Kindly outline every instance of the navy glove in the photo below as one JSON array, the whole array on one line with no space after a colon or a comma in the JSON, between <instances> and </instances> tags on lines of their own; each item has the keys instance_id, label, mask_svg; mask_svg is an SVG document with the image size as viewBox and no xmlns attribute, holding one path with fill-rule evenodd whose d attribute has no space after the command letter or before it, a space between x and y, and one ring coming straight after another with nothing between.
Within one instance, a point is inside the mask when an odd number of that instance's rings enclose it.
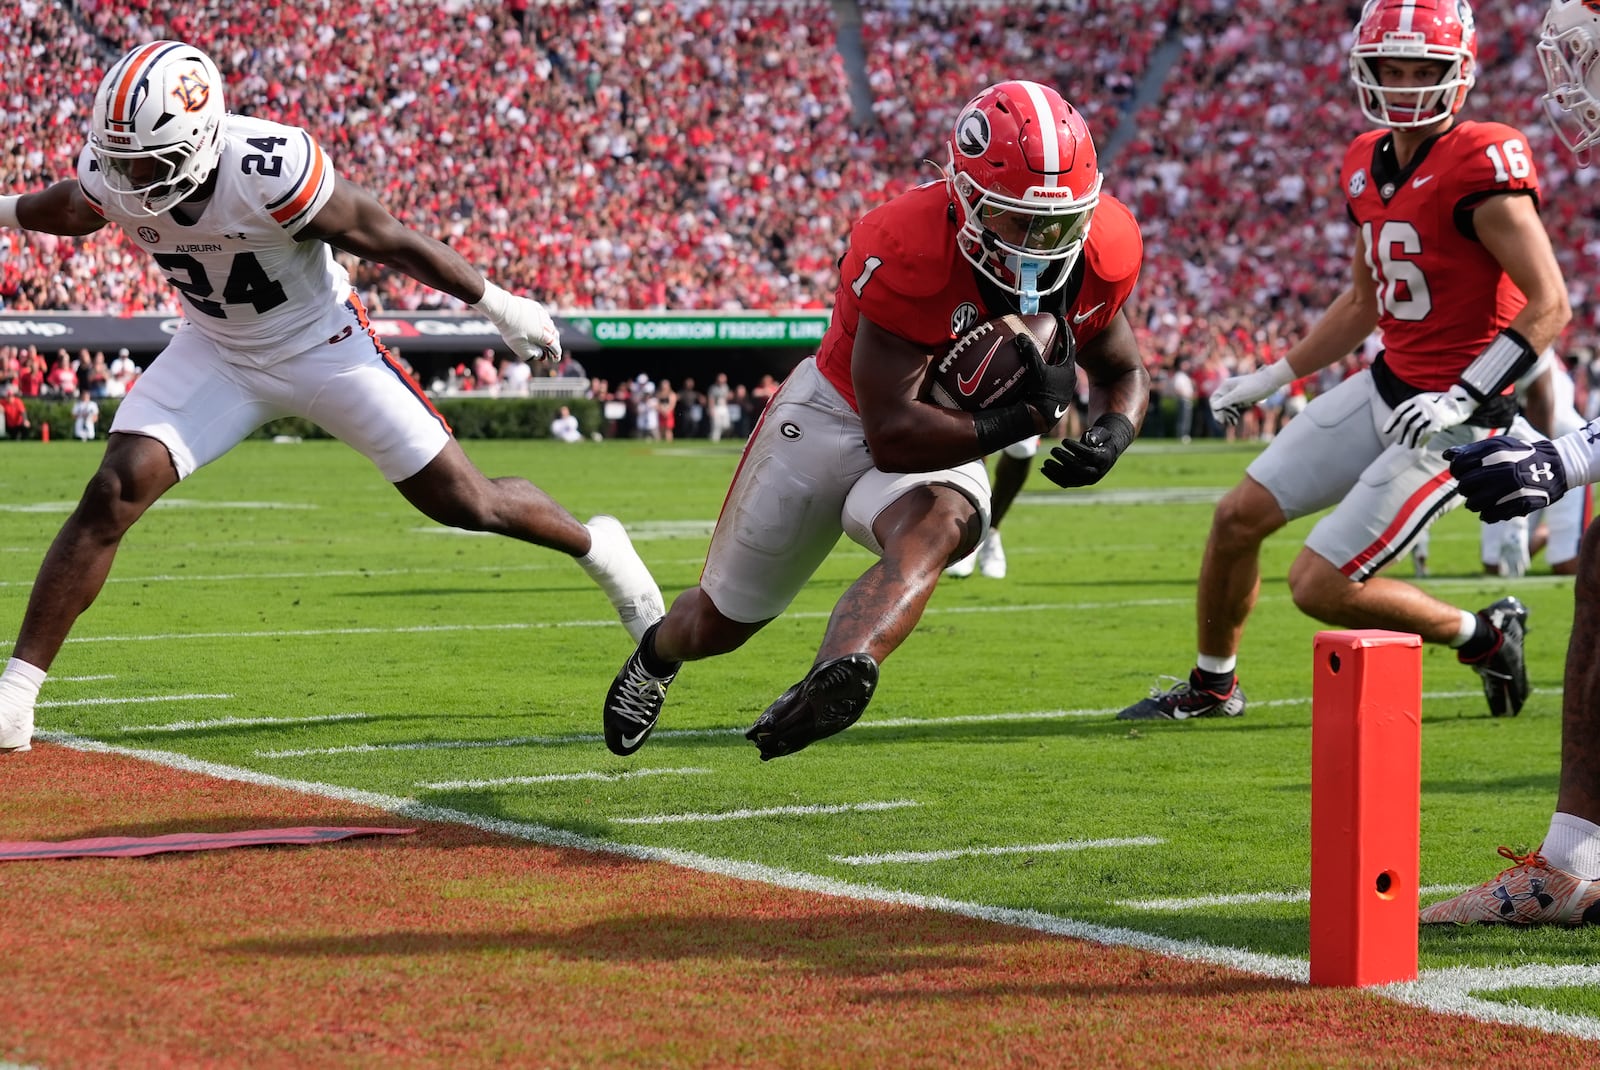
<instances>
[{"instance_id":1,"label":"navy glove","mask_svg":"<svg viewBox=\"0 0 1600 1070\"><path fill-rule=\"evenodd\" d=\"M1495 436L1480 441L1447 449L1443 454L1468 508L1492 523L1530 514L1551 504L1563 496L1569 488L1564 466L1553 444L1545 439L1528 444L1510 436Z\"/></svg>"},{"instance_id":2,"label":"navy glove","mask_svg":"<svg viewBox=\"0 0 1600 1070\"><path fill-rule=\"evenodd\" d=\"M1133 423L1120 413L1106 413L1078 440L1067 439L1053 449L1041 468L1042 473L1057 485L1069 488L1095 484L1108 473L1120 455L1135 438Z\"/></svg>"}]
</instances>

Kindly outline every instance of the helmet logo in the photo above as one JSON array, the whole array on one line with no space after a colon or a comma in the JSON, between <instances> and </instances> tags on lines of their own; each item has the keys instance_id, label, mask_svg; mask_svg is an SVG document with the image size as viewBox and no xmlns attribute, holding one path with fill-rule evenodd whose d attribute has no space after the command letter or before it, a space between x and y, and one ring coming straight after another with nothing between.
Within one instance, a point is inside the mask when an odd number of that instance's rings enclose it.
<instances>
[{"instance_id":1,"label":"helmet logo","mask_svg":"<svg viewBox=\"0 0 1600 1070\"><path fill-rule=\"evenodd\" d=\"M1456 7L1457 19L1460 23L1466 36L1471 36L1475 30L1474 15L1470 3L1465 0L1457 0Z\"/></svg>"},{"instance_id":2,"label":"helmet logo","mask_svg":"<svg viewBox=\"0 0 1600 1070\"><path fill-rule=\"evenodd\" d=\"M987 117L979 110L973 109L966 112L958 121L955 129L954 142L957 149L964 157L978 157L988 150L991 134Z\"/></svg>"},{"instance_id":3,"label":"helmet logo","mask_svg":"<svg viewBox=\"0 0 1600 1070\"><path fill-rule=\"evenodd\" d=\"M193 72L186 72L178 77L173 94L179 101L185 111L191 113L201 111L209 101L210 86L202 76Z\"/></svg>"}]
</instances>

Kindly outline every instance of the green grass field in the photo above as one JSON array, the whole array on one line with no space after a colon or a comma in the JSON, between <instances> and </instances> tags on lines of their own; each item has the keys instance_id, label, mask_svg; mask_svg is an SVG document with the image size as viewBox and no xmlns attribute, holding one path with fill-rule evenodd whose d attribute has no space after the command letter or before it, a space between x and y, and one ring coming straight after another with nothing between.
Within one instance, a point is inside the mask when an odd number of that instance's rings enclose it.
<instances>
[{"instance_id":1,"label":"green grass field","mask_svg":"<svg viewBox=\"0 0 1600 1070\"><path fill-rule=\"evenodd\" d=\"M1267 545L1262 596L1240 659L1251 708L1240 721L1128 726L1113 715L1165 675L1185 674L1193 658L1193 583L1214 500L1238 478L1253 448L1140 443L1096 491L1057 491L1036 474L1005 526L1011 577L942 582L918 631L885 667L876 699L858 726L797 756L763 765L742 730L808 667L834 599L871 559L844 541L787 614L735 654L686 667L651 743L632 759L614 759L599 740L601 696L632 646L601 595L565 557L507 540L441 529L414 512L360 456L334 443L247 444L179 487L126 538L110 581L55 663L39 709L39 730L184 755L295 780L370 791L625 842L1272 955L1303 958L1308 950L1311 641L1321 627L1294 609L1282 579L1311 522L1298 522ZM1536 692L1518 719L1490 719L1476 678L1443 649L1424 650L1422 885L1466 886L1494 875L1498 843L1532 846L1543 836L1557 787L1561 672L1570 622L1571 582L1538 574L1510 581L1480 574L1474 518L1459 510L1436 525L1429 591L1475 609L1513 589L1532 609L1528 662ZM611 511L627 524L669 599L694 581L738 451L701 442L647 445L466 442L485 472L529 476L581 517ZM96 446L9 445L0 485L0 630L8 652L41 556L99 457ZM1503 980L1476 984L1478 997L1547 1007L1600 1029L1597 991L1532 979L1524 968L1600 961L1600 932L1480 930L1422 933L1423 967L1504 968Z\"/></svg>"}]
</instances>

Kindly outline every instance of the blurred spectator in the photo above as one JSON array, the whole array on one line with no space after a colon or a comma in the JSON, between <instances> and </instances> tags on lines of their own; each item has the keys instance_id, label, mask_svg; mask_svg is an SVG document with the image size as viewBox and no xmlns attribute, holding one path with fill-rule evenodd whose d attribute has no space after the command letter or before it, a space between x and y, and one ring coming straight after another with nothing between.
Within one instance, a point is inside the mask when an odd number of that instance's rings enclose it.
<instances>
[{"instance_id":1,"label":"blurred spectator","mask_svg":"<svg viewBox=\"0 0 1600 1070\"><path fill-rule=\"evenodd\" d=\"M5 426L7 437L12 440L21 440L26 438L31 425L24 402L14 383L6 387L4 399L0 404L3 409Z\"/></svg>"},{"instance_id":2,"label":"blurred spectator","mask_svg":"<svg viewBox=\"0 0 1600 1070\"><path fill-rule=\"evenodd\" d=\"M570 411L569 406L563 405L559 407L558 415L551 421L550 432L552 437L566 443L574 443L584 440L577 418Z\"/></svg>"},{"instance_id":3,"label":"blurred spectator","mask_svg":"<svg viewBox=\"0 0 1600 1070\"><path fill-rule=\"evenodd\" d=\"M71 411L74 437L81 441L91 441L95 439L100 412L98 403L93 400L89 389L84 389L79 392L78 398Z\"/></svg>"},{"instance_id":4,"label":"blurred spectator","mask_svg":"<svg viewBox=\"0 0 1600 1070\"><path fill-rule=\"evenodd\" d=\"M733 426L730 409L732 390L729 384L727 374L719 372L707 392L709 416L709 436L712 441L717 441L730 432Z\"/></svg>"}]
</instances>

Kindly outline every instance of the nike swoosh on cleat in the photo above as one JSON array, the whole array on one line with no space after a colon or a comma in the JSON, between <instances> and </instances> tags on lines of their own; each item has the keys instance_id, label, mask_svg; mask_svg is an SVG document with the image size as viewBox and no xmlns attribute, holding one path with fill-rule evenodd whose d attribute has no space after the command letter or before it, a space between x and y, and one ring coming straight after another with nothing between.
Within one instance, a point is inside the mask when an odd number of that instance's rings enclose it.
<instances>
[{"instance_id":1,"label":"nike swoosh on cleat","mask_svg":"<svg viewBox=\"0 0 1600 1070\"><path fill-rule=\"evenodd\" d=\"M1103 301L1096 305L1081 314L1075 313L1072 317L1072 321L1074 325L1078 325L1084 322L1092 316L1104 306L1105 302Z\"/></svg>"},{"instance_id":2,"label":"nike swoosh on cleat","mask_svg":"<svg viewBox=\"0 0 1600 1070\"><path fill-rule=\"evenodd\" d=\"M647 728L636 735L631 737L625 736L620 736L620 741L624 748L631 750L639 744L650 732L650 728Z\"/></svg>"}]
</instances>

